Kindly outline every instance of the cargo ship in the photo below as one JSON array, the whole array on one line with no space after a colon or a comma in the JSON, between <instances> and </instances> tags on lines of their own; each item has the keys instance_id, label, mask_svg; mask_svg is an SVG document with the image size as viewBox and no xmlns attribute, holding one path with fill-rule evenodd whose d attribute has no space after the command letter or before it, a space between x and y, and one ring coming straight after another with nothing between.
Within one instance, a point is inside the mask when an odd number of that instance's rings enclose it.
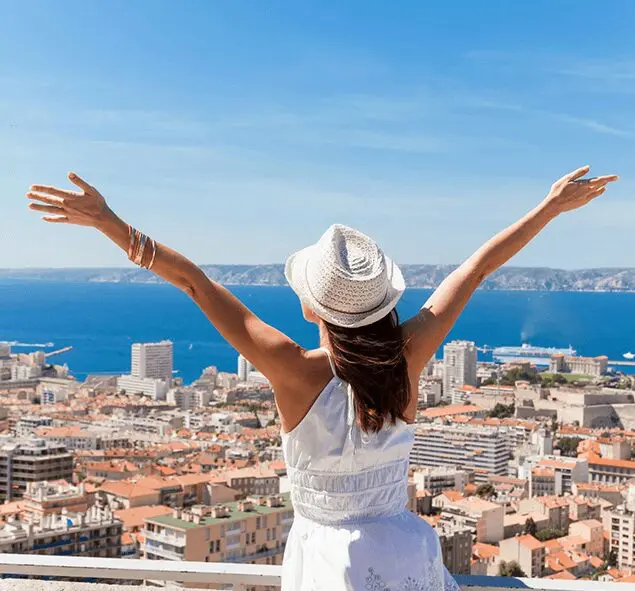
<instances>
[{"instance_id":1,"label":"cargo ship","mask_svg":"<svg viewBox=\"0 0 635 591\"><path fill-rule=\"evenodd\" d=\"M528 362L538 366L541 365L548 366L552 356L558 354L572 357L577 356L577 351L570 346L566 348L547 347L533 346L529 344L523 344L520 346L507 346L497 347L492 350L492 354L494 361L503 363L516 362Z\"/></svg>"}]
</instances>

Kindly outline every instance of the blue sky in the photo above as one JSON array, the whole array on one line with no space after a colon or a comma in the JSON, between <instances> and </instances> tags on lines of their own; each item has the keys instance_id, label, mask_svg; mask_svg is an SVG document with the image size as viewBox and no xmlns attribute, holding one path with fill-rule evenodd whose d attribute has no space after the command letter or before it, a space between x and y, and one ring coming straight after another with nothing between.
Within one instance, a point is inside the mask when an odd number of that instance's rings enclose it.
<instances>
[{"instance_id":1,"label":"blue sky","mask_svg":"<svg viewBox=\"0 0 635 591\"><path fill-rule=\"evenodd\" d=\"M125 255L91 229L46 225L25 208L24 192L31 183L62 184L67 170L76 170L99 188L122 217L201 263L281 263L288 253L316 239L330 223L354 225L376 237L388 254L403 263L450 263L462 261L487 238L539 202L557 176L586 163L592 164L596 173L619 173L621 184L587 208L557 220L512 262L519 265L575 267L635 265L633 178L635 147L635 1L615 0L610 2L549 0L457 2L311 1L96 1L0 0L0 267L125 266Z\"/></svg>"}]
</instances>

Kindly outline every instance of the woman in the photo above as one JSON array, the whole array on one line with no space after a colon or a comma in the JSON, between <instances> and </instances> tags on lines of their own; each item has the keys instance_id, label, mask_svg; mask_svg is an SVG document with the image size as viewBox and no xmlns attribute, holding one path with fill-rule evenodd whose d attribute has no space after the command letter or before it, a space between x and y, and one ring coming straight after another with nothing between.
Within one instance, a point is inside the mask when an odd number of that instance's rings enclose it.
<instances>
[{"instance_id":1,"label":"woman","mask_svg":"<svg viewBox=\"0 0 635 591\"><path fill-rule=\"evenodd\" d=\"M269 379L276 394L296 518L286 545L283 570L283 590L292 591L382 590L387 591L453 591L459 588L443 566L438 538L424 521L406 510L408 455L412 445L420 373L445 338L474 291L485 278L512 257L558 215L580 207L602 194L615 175L582 180L590 167L583 167L555 182L546 198L523 218L491 239L445 279L418 314L400 325L395 307L406 286L398 267L366 235L341 225L332 226L317 243L288 258L285 275L300 299L305 318L319 326L321 348L307 351L254 315L225 288L207 278L203 271L182 255L150 239L121 220L111 211L98 191L73 173L68 176L79 192L34 184L29 192L30 208L45 213L45 221L95 227L120 246L134 263L147 268L190 295L224 337Z\"/></svg>"}]
</instances>

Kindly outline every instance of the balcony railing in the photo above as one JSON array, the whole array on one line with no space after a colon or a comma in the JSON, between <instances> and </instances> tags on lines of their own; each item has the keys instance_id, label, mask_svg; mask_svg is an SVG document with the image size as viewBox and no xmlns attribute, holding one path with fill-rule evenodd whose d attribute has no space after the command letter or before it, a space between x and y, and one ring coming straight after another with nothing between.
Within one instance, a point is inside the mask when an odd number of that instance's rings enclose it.
<instances>
[{"instance_id":1,"label":"balcony railing","mask_svg":"<svg viewBox=\"0 0 635 591\"><path fill-rule=\"evenodd\" d=\"M242 591L253 586L280 586L281 566L217 563L209 563L111 558L91 558L65 557L63 563L58 557L21 554L0 554L0 575L18 577L35 576L132 581L153 580L176 582L217 584L221 586L233 585L234 591ZM463 591L491 591L505 589L530 589L536 591L635 591L635 583L613 583L582 581L564 581L544 579L524 579L477 576L456 576L457 580ZM38 589L73 591L73 584L66 582L56 587L55 582L38 582ZM29 591L34 587L28 581L12 583L11 591ZM0 589L9 587L0 583Z\"/></svg>"}]
</instances>

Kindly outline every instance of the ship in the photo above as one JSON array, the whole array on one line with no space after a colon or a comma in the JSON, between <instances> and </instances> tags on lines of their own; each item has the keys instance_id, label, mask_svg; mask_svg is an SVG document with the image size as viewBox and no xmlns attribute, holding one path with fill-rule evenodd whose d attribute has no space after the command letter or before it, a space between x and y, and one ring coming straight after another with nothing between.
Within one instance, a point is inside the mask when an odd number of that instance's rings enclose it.
<instances>
[{"instance_id":1,"label":"ship","mask_svg":"<svg viewBox=\"0 0 635 591\"><path fill-rule=\"evenodd\" d=\"M629 352L623 354L623 357L628 360L632 360L635 359L635 354L629 351Z\"/></svg>"},{"instance_id":2,"label":"ship","mask_svg":"<svg viewBox=\"0 0 635 591\"><path fill-rule=\"evenodd\" d=\"M528 362L534 365L541 366L548 366L553 355L563 355L569 357L573 357L577 356L577 352L573 347L563 348L533 346L527 343L525 343L520 346L503 346L494 348L492 354L494 361L503 363L516 362Z\"/></svg>"}]
</instances>

